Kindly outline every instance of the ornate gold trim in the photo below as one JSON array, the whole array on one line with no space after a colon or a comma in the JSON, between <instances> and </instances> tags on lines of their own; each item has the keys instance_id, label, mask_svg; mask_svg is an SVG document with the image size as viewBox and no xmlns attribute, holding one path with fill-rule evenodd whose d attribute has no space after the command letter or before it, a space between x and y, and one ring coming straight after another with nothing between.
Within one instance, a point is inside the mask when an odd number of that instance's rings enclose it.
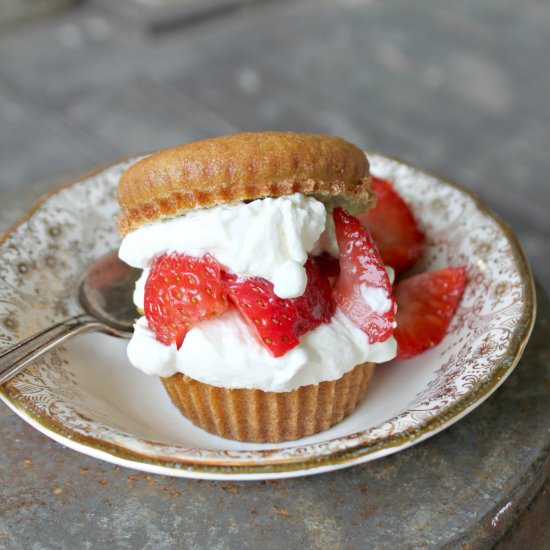
<instances>
[{"instance_id":1,"label":"ornate gold trim","mask_svg":"<svg viewBox=\"0 0 550 550\"><path fill-rule=\"evenodd\" d=\"M507 355L500 360L491 377L480 384L447 409L417 428L375 441L363 442L343 451L296 460L295 458L281 459L259 465L255 461L231 460L230 464L222 460L212 460L208 462L168 460L158 457L143 455L111 444L105 441L84 436L60 426L52 419L36 413L30 402L17 392L11 390L5 385L0 387L0 394L10 405L35 421L48 430L76 443L102 451L120 459L162 467L175 472L184 470L207 474L263 474L304 470L348 463L375 452L421 441L431 434L436 433L464 414L470 406L486 398L503 382L520 360L534 326L536 315L536 294L533 274L520 244L512 229L476 194L447 179L426 172L413 165L398 158L372 150L367 153L380 155L434 178L458 190L472 199L480 211L494 219L509 241L522 278L524 306L522 316L514 332ZM0 235L0 245L22 224L30 219L39 207L53 195L122 162L129 160L133 156L123 158L92 171L72 181L59 185L38 199L25 215Z\"/></svg>"}]
</instances>

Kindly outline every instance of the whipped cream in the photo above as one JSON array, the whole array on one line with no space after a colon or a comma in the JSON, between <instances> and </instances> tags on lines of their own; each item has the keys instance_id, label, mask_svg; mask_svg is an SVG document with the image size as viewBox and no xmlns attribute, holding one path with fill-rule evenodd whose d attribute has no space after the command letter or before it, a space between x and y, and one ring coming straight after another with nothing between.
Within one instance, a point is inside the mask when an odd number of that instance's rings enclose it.
<instances>
[{"instance_id":1,"label":"whipped cream","mask_svg":"<svg viewBox=\"0 0 550 550\"><path fill-rule=\"evenodd\" d=\"M357 365L364 362L384 362L394 358L396 354L396 340L392 337L381 343L369 344L367 335L357 327L338 309L329 323L323 324L301 337L299 345L281 357L275 358L257 342L256 338L235 309L229 309L222 316L200 323L188 332L180 349L160 343L149 329L145 317L140 318L135 325L133 335L128 347L128 356L132 364L148 374L167 376L180 372L204 383L225 388L259 389L264 391L283 392L291 391L301 386L338 379Z\"/></svg>"},{"instance_id":2,"label":"whipped cream","mask_svg":"<svg viewBox=\"0 0 550 550\"><path fill-rule=\"evenodd\" d=\"M150 271L148 268L145 268L139 278L135 284L135 288L133 294L133 301L137 308L141 311L145 311L144 301L145 291L145 287Z\"/></svg>"},{"instance_id":3,"label":"whipped cream","mask_svg":"<svg viewBox=\"0 0 550 550\"><path fill-rule=\"evenodd\" d=\"M324 204L311 197L295 194L274 199L269 198L194 211L180 217L143 226L125 237L118 254L126 263L144 270L136 285L133 297L135 305L143 312L145 286L151 264L158 255L169 252L183 253L199 257L207 253L211 254L228 270L240 276L260 276L272 281L277 296L289 298L304 294L307 281L304 265L309 253L318 254L326 251L335 256L339 254L332 216L327 214ZM143 316L137 321L127 351L130 362L148 374L166 377L180 372L202 382L227 388L250 388L278 392L292 391L298 387L337 379L362 362L385 362L396 356L396 342L393 337L382 343L369 344L367 335L350 321L338 308L330 321L302 336L298 345L281 357L275 358L261 345L235 308L230 308L222 316L200 323L188 332L180 349L158 342ZM389 301L381 290L364 287L363 298L377 311L387 310ZM388 274L393 280L393 270L388 267Z\"/></svg>"},{"instance_id":4,"label":"whipped cream","mask_svg":"<svg viewBox=\"0 0 550 550\"><path fill-rule=\"evenodd\" d=\"M237 203L193 211L178 217L145 225L130 233L123 239L119 252L120 258L131 266L144 269L150 266L155 257L164 253L175 252L200 257L208 252L230 272L247 277L256 276L265 278L273 283L275 293L282 298L293 298L303 294L307 281L304 265L308 256L324 231L327 220L326 206L315 198L296 193L288 196L260 199L247 203Z\"/></svg>"},{"instance_id":5,"label":"whipped cream","mask_svg":"<svg viewBox=\"0 0 550 550\"><path fill-rule=\"evenodd\" d=\"M314 255L319 255L324 252L327 252L331 255L337 258L339 257L339 249L336 236L334 220L331 209L327 214L325 230L321 235L311 252Z\"/></svg>"}]
</instances>

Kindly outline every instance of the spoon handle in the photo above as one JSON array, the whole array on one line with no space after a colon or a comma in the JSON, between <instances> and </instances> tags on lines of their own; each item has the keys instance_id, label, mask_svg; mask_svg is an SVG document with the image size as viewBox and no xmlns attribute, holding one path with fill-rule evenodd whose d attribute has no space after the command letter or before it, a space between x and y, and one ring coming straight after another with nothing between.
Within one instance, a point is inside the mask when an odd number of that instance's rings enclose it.
<instances>
[{"instance_id":1,"label":"spoon handle","mask_svg":"<svg viewBox=\"0 0 550 550\"><path fill-rule=\"evenodd\" d=\"M88 315L79 315L52 326L31 336L0 353L0 385L8 381L29 364L45 353L69 338L79 334L91 331L107 331L107 326Z\"/></svg>"}]
</instances>

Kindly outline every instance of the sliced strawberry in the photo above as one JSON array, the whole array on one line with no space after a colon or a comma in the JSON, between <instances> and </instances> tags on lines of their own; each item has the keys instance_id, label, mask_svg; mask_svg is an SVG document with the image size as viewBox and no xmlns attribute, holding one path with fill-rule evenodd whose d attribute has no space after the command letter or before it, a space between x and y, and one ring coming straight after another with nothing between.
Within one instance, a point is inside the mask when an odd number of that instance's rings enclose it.
<instances>
[{"instance_id":1,"label":"sliced strawberry","mask_svg":"<svg viewBox=\"0 0 550 550\"><path fill-rule=\"evenodd\" d=\"M321 324L329 321L333 315L335 310L335 304L332 298L332 288L327 275L323 273L314 259L309 258L305 265L307 277L307 284L306 289L303 295L297 298L291 299L297 306L299 319L296 331L298 337L312 330Z\"/></svg>"},{"instance_id":2,"label":"sliced strawberry","mask_svg":"<svg viewBox=\"0 0 550 550\"><path fill-rule=\"evenodd\" d=\"M358 219L368 229L378 248L384 263L390 266L399 274L410 268L422 254L426 237L418 228L413 215L408 205L394 189L391 183L372 176L372 188L377 197L376 206L370 209L365 213L358 215Z\"/></svg>"},{"instance_id":3,"label":"sliced strawberry","mask_svg":"<svg viewBox=\"0 0 550 550\"><path fill-rule=\"evenodd\" d=\"M220 265L209 255L197 258L180 254L164 254L156 259L151 268L145 287L145 313L149 326L160 342L169 345L175 342L180 347L187 332L192 326L201 321L221 314L228 306L227 298L222 282Z\"/></svg>"},{"instance_id":4,"label":"sliced strawberry","mask_svg":"<svg viewBox=\"0 0 550 550\"><path fill-rule=\"evenodd\" d=\"M262 344L276 357L281 356L299 344L299 337L322 323L329 321L334 312L335 307L331 295L331 287L327 277L323 275L315 262L309 259L305 265L308 281L304 295L297 298L283 299L275 295L272 283L263 278L255 277L239 281L235 276L225 276L226 288L230 298Z\"/></svg>"},{"instance_id":5,"label":"sliced strawberry","mask_svg":"<svg viewBox=\"0 0 550 550\"><path fill-rule=\"evenodd\" d=\"M340 274L333 291L334 300L346 316L368 335L369 343L385 341L393 332L395 324L394 319L395 303L392 297L391 284L381 258L368 231L360 225L359 220L340 208L336 208L333 213L337 240L340 252Z\"/></svg>"},{"instance_id":6,"label":"sliced strawberry","mask_svg":"<svg viewBox=\"0 0 550 550\"><path fill-rule=\"evenodd\" d=\"M394 293L398 305L397 314L397 328L394 334L398 344L398 358L410 358L440 343L446 334L448 327L460 301L466 281L466 271L464 267L455 267L416 275L406 278L395 286Z\"/></svg>"},{"instance_id":7,"label":"sliced strawberry","mask_svg":"<svg viewBox=\"0 0 550 550\"><path fill-rule=\"evenodd\" d=\"M226 288L230 298L258 338L261 344L269 350L276 357L283 355L299 343L296 328L298 317L297 309L292 300L279 298L274 293L272 283L265 279L257 277L242 280L226 281Z\"/></svg>"}]
</instances>

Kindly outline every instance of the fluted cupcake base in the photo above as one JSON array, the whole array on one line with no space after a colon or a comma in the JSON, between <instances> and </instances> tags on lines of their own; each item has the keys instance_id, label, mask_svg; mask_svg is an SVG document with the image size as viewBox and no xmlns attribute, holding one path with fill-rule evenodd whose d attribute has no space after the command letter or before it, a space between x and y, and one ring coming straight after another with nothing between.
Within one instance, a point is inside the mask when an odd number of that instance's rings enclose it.
<instances>
[{"instance_id":1,"label":"fluted cupcake base","mask_svg":"<svg viewBox=\"0 0 550 550\"><path fill-rule=\"evenodd\" d=\"M180 411L196 425L212 433L226 438L251 442L268 442L272 443L296 439L325 430L334 425L353 412L365 395L375 366L373 363L362 363L339 379L301 387L289 392L267 392L249 389L227 389L206 384L179 373L167 378L160 378L173 402Z\"/></svg>"}]
</instances>

